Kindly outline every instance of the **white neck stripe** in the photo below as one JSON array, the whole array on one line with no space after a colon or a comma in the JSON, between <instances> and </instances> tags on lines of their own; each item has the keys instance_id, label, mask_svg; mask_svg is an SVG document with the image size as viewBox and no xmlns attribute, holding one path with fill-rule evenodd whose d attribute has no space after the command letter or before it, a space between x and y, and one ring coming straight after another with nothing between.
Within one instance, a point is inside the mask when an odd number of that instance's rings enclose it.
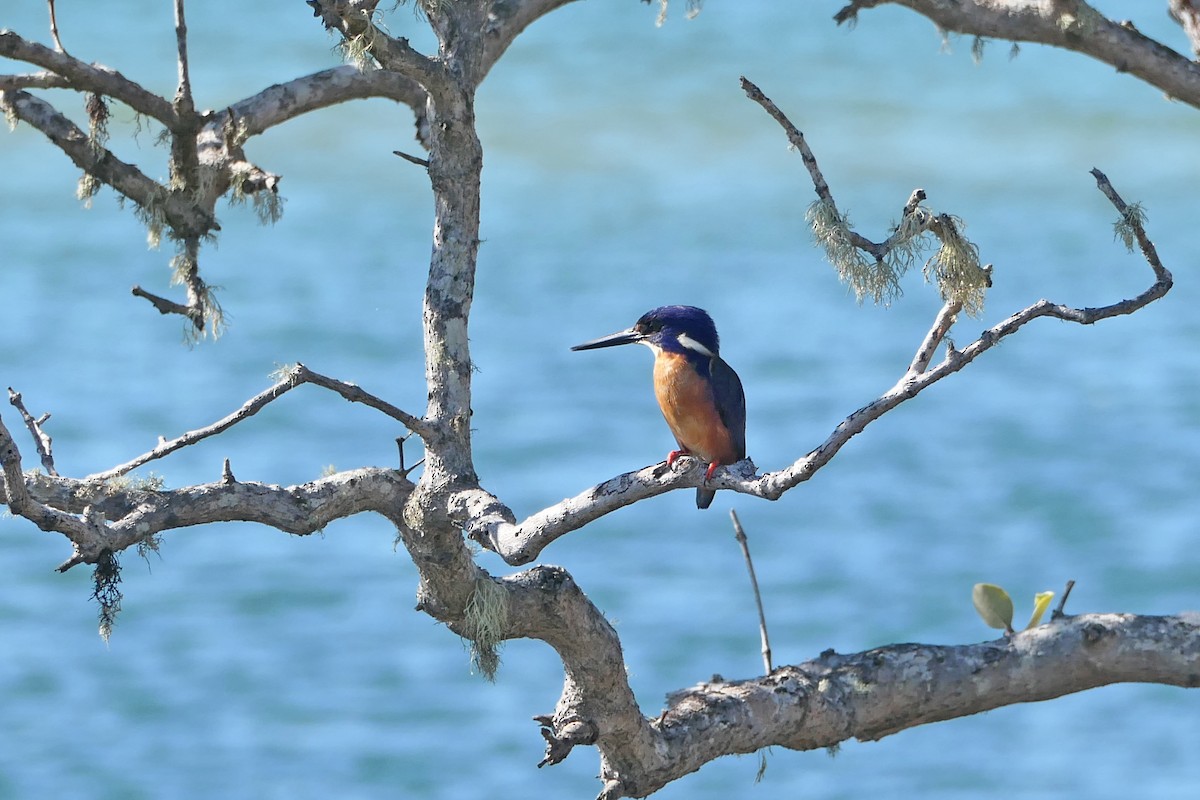
<instances>
[{"instance_id":1,"label":"white neck stripe","mask_svg":"<svg viewBox=\"0 0 1200 800\"><path fill-rule=\"evenodd\" d=\"M699 353L710 358L715 357L714 353L702 344L685 333L678 334L677 340L681 346Z\"/></svg>"}]
</instances>

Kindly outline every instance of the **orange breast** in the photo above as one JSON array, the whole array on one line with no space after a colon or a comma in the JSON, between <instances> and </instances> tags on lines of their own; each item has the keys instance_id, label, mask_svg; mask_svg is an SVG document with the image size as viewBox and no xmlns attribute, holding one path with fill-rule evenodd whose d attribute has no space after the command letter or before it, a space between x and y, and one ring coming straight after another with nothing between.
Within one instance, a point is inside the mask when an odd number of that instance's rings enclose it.
<instances>
[{"instance_id":1,"label":"orange breast","mask_svg":"<svg viewBox=\"0 0 1200 800\"><path fill-rule=\"evenodd\" d=\"M709 463L732 464L739 460L733 443L719 416L711 387L689 364L685 356L666 352L656 352L654 371L654 386L657 399L666 421L680 446Z\"/></svg>"}]
</instances>

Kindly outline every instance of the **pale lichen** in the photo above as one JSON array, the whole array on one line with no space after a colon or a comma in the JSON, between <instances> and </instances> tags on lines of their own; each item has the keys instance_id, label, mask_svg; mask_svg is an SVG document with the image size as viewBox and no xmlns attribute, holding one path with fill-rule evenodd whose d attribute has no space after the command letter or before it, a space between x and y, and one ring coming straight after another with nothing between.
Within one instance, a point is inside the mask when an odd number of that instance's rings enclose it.
<instances>
[{"instance_id":1,"label":"pale lichen","mask_svg":"<svg viewBox=\"0 0 1200 800\"><path fill-rule=\"evenodd\" d=\"M1137 232L1144 229L1147 218L1146 212L1140 203L1133 203L1126 206L1121 218L1114 224L1114 238L1119 239L1129 251L1133 252L1137 243Z\"/></svg>"},{"instance_id":2,"label":"pale lichen","mask_svg":"<svg viewBox=\"0 0 1200 800\"><path fill-rule=\"evenodd\" d=\"M686 19L693 19L701 13L703 5L703 0L688 0L685 16ZM662 27L666 21L669 4L669 0L660 0L660 5L659 12L656 18L656 27Z\"/></svg>"},{"instance_id":3,"label":"pale lichen","mask_svg":"<svg viewBox=\"0 0 1200 800\"><path fill-rule=\"evenodd\" d=\"M85 208L90 208L92 199L99 191L103 183L91 173L86 172L81 175L76 188L76 196L78 200L82 202Z\"/></svg>"},{"instance_id":4,"label":"pale lichen","mask_svg":"<svg viewBox=\"0 0 1200 800\"><path fill-rule=\"evenodd\" d=\"M231 206L243 205L249 199L260 224L273 224L279 221L283 214L285 199L277 193L273 184L265 185L262 180L256 180L257 177L251 168L235 169L230 176L230 190L229 202Z\"/></svg>"},{"instance_id":5,"label":"pale lichen","mask_svg":"<svg viewBox=\"0 0 1200 800\"><path fill-rule=\"evenodd\" d=\"M0 106L3 110L6 122L11 132L16 130L19 119L15 106L6 99L4 92L0 92Z\"/></svg>"},{"instance_id":6,"label":"pale lichen","mask_svg":"<svg viewBox=\"0 0 1200 800\"><path fill-rule=\"evenodd\" d=\"M469 642L472 664L487 680L493 681L500 662L499 649L508 627L508 596L503 586L486 576L477 579L470 599L465 610L463 621L464 638Z\"/></svg>"},{"instance_id":7,"label":"pale lichen","mask_svg":"<svg viewBox=\"0 0 1200 800\"><path fill-rule=\"evenodd\" d=\"M165 193L155 192L146 201L137 204L134 210L135 217L144 225L147 231L147 241L149 249L158 249L161 244L163 232L166 225L165 202Z\"/></svg>"},{"instance_id":8,"label":"pale lichen","mask_svg":"<svg viewBox=\"0 0 1200 800\"><path fill-rule=\"evenodd\" d=\"M827 258L837 271L840 279L851 288L859 302L869 295L875 303L887 305L900 294L899 280L893 264L870 257L854 244L848 216L838 211L831 201L819 200L811 204L806 212L806 217L817 243L825 252Z\"/></svg>"},{"instance_id":9,"label":"pale lichen","mask_svg":"<svg viewBox=\"0 0 1200 800\"><path fill-rule=\"evenodd\" d=\"M991 268L980 264L978 247L963 236L960 231L965 226L962 220L943 213L937 217L934 229L941 242L939 249L925 264L924 273L927 280L935 282L944 301L959 303L964 311L974 317L979 317L983 309L986 290L991 286Z\"/></svg>"},{"instance_id":10,"label":"pale lichen","mask_svg":"<svg viewBox=\"0 0 1200 800\"><path fill-rule=\"evenodd\" d=\"M269 374L269 379L274 383L279 383L286 380L294 385L298 374L299 363L293 363L291 364L280 364L276 365L276 369Z\"/></svg>"}]
</instances>

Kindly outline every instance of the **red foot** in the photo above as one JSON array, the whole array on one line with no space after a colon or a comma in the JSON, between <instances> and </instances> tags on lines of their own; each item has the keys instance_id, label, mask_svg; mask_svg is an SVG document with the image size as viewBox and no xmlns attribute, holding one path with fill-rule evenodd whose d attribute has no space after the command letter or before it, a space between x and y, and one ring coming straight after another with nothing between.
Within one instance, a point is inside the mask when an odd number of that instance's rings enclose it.
<instances>
[{"instance_id":1,"label":"red foot","mask_svg":"<svg viewBox=\"0 0 1200 800\"><path fill-rule=\"evenodd\" d=\"M682 455L691 455L690 451L683 449L670 451L667 457L666 462L668 466L673 466L676 460Z\"/></svg>"},{"instance_id":2,"label":"red foot","mask_svg":"<svg viewBox=\"0 0 1200 800\"><path fill-rule=\"evenodd\" d=\"M719 462L714 461L710 463L706 472L704 480L706 482L711 479L716 469L720 466Z\"/></svg>"}]
</instances>

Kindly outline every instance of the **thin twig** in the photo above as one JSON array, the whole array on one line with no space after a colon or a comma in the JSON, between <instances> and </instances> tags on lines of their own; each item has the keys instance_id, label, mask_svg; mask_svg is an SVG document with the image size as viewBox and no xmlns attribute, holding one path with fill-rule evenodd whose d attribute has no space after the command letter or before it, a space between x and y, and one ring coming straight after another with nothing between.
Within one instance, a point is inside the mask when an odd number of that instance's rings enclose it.
<instances>
[{"instance_id":1,"label":"thin twig","mask_svg":"<svg viewBox=\"0 0 1200 800\"><path fill-rule=\"evenodd\" d=\"M741 523L735 510L731 509L730 514L735 532L735 537L741 548L746 562L758 612L760 627L761 649L765 671L765 674L770 674L773 670L771 651L762 601L760 591L748 546L748 541Z\"/></svg>"},{"instance_id":2,"label":"thin twig","mask_svg":"<svg viewBox=\"0 0 1200 800\"><path fill-rule=\"evenodd\" d=\"M65 49L62 44L59 34L56 17L55 0L48 0L50 29L51 36L57 50L65 54Z\"/></svg>"},{"instance_id":3,"label":"thin twig","mask_svg":"<svg viewBox=\"0 0 1200 800\"><path fill-rule=\"evenodd\" d=\"M312 371L302 364L298 364L295 371L295 380L299 383L310 383L334 391L350 402L361 403L377 410L398 421L411 431L424 439L432 435L432 430L426 422L371 394L354 384L334 379Z\"/></svg>"},{"instance_id":4,"label":"thin twig","mask_svg":"<svg viewBox=\"0 0 1200 800\"><path fill-rule=\"evenodd\" d=\"M430 165L428 160L415 156L409 154L398 150L394 150L393 153L405 160L422 167L428 169Z\"/></svg>"},{"instance_id":5,"label":"thin twig","mask_svg":"<svg viewBox=\"0 0 1200 800\"><path fill-rule=\"evenodd\" d=\"M194 102L190 80L187 43L187 28L184 10L184 0L175 0L174 9L178 67L178 86L174 104L176 112L181 119L186 119L194 114Z\"/></svg>"},{"instance_id":6,"label":"thin twig","mask_svg":"<svg viewBox=\"0 0 1200 800\"><path fill-rule=\"evenodd\" d=\"M122 161L108 149L96 146L84 131L46 102L24 91L6 91L0 98L0 106L14 113L17 118L40 131L63 151L80 169L111 187L144 209L152 208L161 213L164 223L181 235L191 232L210 233L221 229L210 212L181 193L170 191L141 172L136 165ZM0 43L8 32L0 30Z\"/></svg>"},{"instance_id":7,"label":"thin twig","mask_svg":"<svg viewBox=\"0 0 1200 800\"><path fill-rule=\"evenodd\" d=\"M955 321L957 315L961 309L961 302L952 301L945 304L939 312L930 330L920 345L909 367L907 375L916 375L924 372L927 368L939 345L945 338Z\"/></svg>"},{"instance_id":8,"label":"thin twig","mask_svg":"<svg viewBox=\"0 0 1200 800\"><path fill-rule=\"evenodd\" d=\"M101 516L85 514L83 518L51 507L36 500L29 492L22 469L19 449L7 428L0 418L0 467L5 495L5 501L11 513L29 520L42 530L63 533L76 547L76 552L72 559L80 558L80 543L92 540L103 541L107 532ZM64 571L69 565L60 565L59 570ZM88 529L92 525L97 526L95 530Z\"/></svg>"},{"instance_id":9,"label":"thin twig","mask_svg":"<svg viewBox=\"0 0 1200 800\"><path fill-rule=\"evenodd\" d=\"M817 197L832 209L836 209L836 205L830 189L818 165L814 154L805 139L803 134L777 106L758 86L743 76L740 80L743 89L749 98L759 104L784 130L790 145L799 152L812 180ZM884 245L873 242L854 231L849 229L850 242L856 247L872 255L877 261L883 259L887 252ZM924 192L917 189L923 200Z\"/></svg>"},{"instance_id":10,"label":"thin twig","mask_svg":"<svg viewBox=\"0 0 1200 800\"><path fill-rule=\"evenodd\" d=\"M34 65L62 76L70 82L71 87L80 92L92 92L119 100L139 113L152 117L168 127L176 125L176 116L171 103L115 70L84 62L65 53L25 39L12 31L0 28L0 56Z\"/></svg>"},{"instance_id":11,"label":"thin twig","mask_svg":"<svg viewBox=\"0 0 1200 800\"><path fill-rule=\"evenodd\" d=\"M352 402L358 402L376 409L397 420L423 438L431 435L431 430L425 422L366 392L359 387L313 372L302 364L298 364L274 385L250 399L237 410L211 425L188 432L172 440L160 442L154 449L109 470L87 476L84 482L100 482L121 476L145 464L222 432L259 412L267 405L292 389L304 383L310 383L332 390Z\"/></svg>"},{"instance_id":12,"label":"thin twig","mask_svg":"<svg viewBox=\"0 0 1200 800\"><path fill-rule=\"evenodd\" d=\"M399 472L406 477L423 464L425 460L423 456L410 466L406 466L404 451L404 444L412 434L411 433L402 437L397 437L396 441L399 453Z\"/></svg>"},{"instance_id":13,"label":"thin twig","mask_svg":"<svg viewBox=\"0 0 1200 800\"><path fill-rule=\"evenodd\" d=\"M1069 596L1076 582L1072 579L1067 581L1066 586L1058 604L1052 613L1051 619L1056 620L1065 616L1064 609Z\"/></svg>"},{"instance_id":14,"label":"thin twig","mask_svg":"<svg viewBox=\"0 0 1200 800\"><path fill-rule=\"evenodd\" d=\"M750 99L758 103L774 119L783 127L789 142L800 154L813 182L816 193L820 199L830 204L835 205L830 189L817 164L815 156L806 141L803 134L787 117L770 98L766 96L759 87L742 75L740 79L742 88Z\"/></svg>"},{"instance_id":15,"label":"thin twig","mask_svg":"<svg viewBox=\"0 0 1200 800\"><path fill-rule=\"evenodd\" d=\"M189 306L181 304L146 291L136 284L130 291L135 296L148 300L162 315L177 314L190 318L194 318L194 310Z\"/></svg>"},{"instance_id":16,"label":"thin twig","mask_svg":"<svg viewBox=\"0 0 1200 800\"><path fill-rule=\"evenodd\" d=\"M907 371L889 391L845 417L819 446L784 469L757 476L751 461L718 473L712 480L713 488L726 488L773 500L808 479L833 458L847 442L888 411L959 370L1037 317L1050 317L1086 325L1112 317L1131 314L1168 293L1174 283L1170 272L1163 266L1137 214L1129 213L1129 208L1099 171L1094 172L1099 188L1120 212L1157 280L1136 297L1094 308L1074 308L1041 300L988 329L962 350L949 347L944 358L935 366L916 374ZM687 484L682 473L659 474L654 466L623 474L576 494L517 523L511 512L493 496L479 489L473 499L476 514L466 523L469 535L513 565L529 563L552 541L619 508Z\"/></svg>"},{"instance_id":17,"label":"thin twig","mask_svg":"<svg viewBox=\"0 0 1200 800\"><path fill-rule=\"evenodd\" d=\"M10 403L18 410L31 434L42 464L48 475L58 477L55 467L52 452L52 439L44 430L42 426L51 416L47 412L37 419L33 418L24 406L22 395L9 387L8 391Z\"/></svg>"}]
</instances>

